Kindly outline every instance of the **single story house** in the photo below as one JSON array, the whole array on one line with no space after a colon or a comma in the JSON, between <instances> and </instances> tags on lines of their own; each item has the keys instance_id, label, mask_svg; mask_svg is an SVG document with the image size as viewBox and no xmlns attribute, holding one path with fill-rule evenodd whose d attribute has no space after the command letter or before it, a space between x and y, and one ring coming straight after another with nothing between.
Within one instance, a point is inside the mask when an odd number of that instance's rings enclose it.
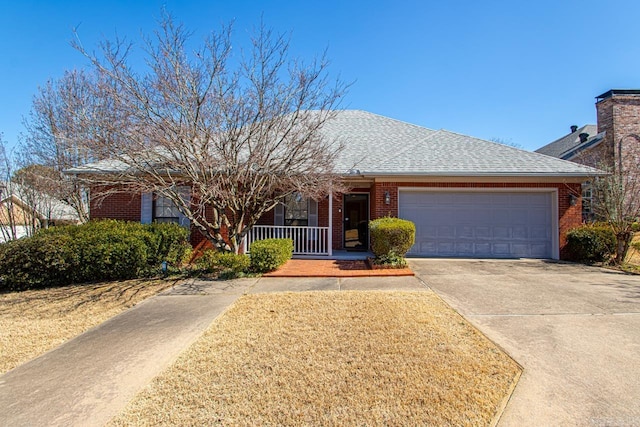
<instances>
[{"instance_id":1,"label":"single story house","mask_svg":"<svg viewBox=\"0 0 640 427\"><path fill-rule=\"evenodd\" d=\"M367 221L387 215L412 220L417 227L416 241L408 255L425 257L548 258L557 259L563 257L566 231L582 223L580 196L581 182L600 171L583 165L444 130L433 130L360 110L343 110L321 129L327 138L339 138L346 143L336 166L351 190L344 194L333 194L321 200L308 200L296 196L264 216L248 235L246 245L249 250L252 240L286 235L295 239L295 255L330 256L334 250L366 250L369 246ZM133 221L172 220L189 225L164 198L146 194L111 194L101 204L91 203L90 218L114 218ZM193 228L192 243L198 243L203 237ZM86 168L80 168L69 172L88 173Z\"/></svg>"},{"instance_id":2,"label":"single story house","mask_svg":"<svg viewBox=\"0 0 640 427\"><path fill-rule=\"evenodd\" d=\"M32 235L38 229L56 225L78 224L79 220L77 213L70 207L61 201L42 194L33 194L18 185L0 183L0 243ZM29 198L30 202L24 201Z\"/></svg>"}]
</instances>

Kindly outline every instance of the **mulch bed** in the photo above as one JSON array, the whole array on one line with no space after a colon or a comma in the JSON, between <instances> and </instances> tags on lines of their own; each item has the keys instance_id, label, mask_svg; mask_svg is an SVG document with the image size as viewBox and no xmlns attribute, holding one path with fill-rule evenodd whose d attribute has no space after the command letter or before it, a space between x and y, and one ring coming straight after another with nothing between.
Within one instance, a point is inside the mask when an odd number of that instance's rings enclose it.
<instances>
[{"instance_id":1,"label":"mulch bed","mask_svg":"<svg viewBox=\"0 0 640 427\"><path fill-rule=\"evenodd\" d=\"M365 260L313 260L291 259L283 266L277 270L263 275L265 277L374 277L378 276L382 277L399 276L415 276L410 268L372 269Z\"/></svg>"}]
</instances>

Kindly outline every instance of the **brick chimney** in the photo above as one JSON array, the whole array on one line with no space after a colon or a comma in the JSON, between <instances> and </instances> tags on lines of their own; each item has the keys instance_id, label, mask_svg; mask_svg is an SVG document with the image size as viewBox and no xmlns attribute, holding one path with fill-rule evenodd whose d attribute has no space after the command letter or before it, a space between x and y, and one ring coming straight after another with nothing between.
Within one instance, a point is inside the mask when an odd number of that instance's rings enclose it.
<instances>
[{"instance_id":1,"label":"brick chimney","mask_svg":"<svg viewBox=\"0 0 640 427\"><path fill-rule=\"evenodd\" d=\"M627 138L632 134L640 135L640 90L628 90L612 89L596 97L597 123L598 133L605 131L606 133L603 141L598 148L600 149L599 156L601 160L605 160L612 165L613 159L621 159L619 151L622 146L622 158L628 156L630 148L634 151L640 150L640 145L636 138Z\"/></svg>"}]
</instances>

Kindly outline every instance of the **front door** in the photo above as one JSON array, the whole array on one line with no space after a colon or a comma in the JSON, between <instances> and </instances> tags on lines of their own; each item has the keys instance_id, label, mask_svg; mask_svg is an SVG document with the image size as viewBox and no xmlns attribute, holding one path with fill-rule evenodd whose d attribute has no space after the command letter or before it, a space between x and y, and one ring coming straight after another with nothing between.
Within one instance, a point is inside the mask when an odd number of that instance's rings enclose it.
<instances>
[{"instance_id":1,"label":"front door","mask_svg":"<svg viewBox=\"0 0 640 427\"><path fill-rule=\"evenodd\" d=\"M343 246L346 250L363 251L368 250L369 241L368 237L369 207L369 194L345 194L343 206Z\"/></svg>"}]
</instances>

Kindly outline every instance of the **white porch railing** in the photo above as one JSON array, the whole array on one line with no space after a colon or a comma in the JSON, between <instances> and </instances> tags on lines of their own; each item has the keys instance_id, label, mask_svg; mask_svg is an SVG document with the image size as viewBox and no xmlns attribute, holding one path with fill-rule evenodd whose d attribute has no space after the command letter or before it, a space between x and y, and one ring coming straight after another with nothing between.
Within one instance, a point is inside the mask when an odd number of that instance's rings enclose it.
<instances>
[{"instance_id":1,"label":"white porch railing","mask_svg":"<svg viewBox=\"0 0 640 427\"><path fill-rule=\"evenodd\" d=\"M286 226L254 225L246 236L245 245L246 253L250 253L251 244L255 241L273 238L289 238L293 240L294 248L293 255L330 255L330 250L329 227Z\"/></svg>"}]
</instances>

